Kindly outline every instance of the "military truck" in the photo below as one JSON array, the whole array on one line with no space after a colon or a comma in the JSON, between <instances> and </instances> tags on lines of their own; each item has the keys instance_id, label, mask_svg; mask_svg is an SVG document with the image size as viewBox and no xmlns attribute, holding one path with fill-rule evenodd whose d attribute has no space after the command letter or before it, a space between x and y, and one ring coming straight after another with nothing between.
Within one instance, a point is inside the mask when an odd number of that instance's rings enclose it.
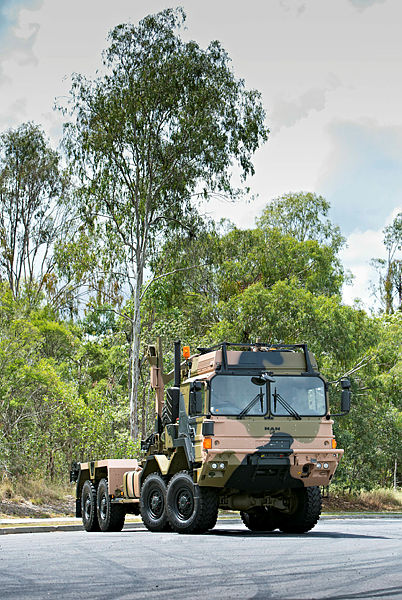
<instances>
[{"instance_id":1,"label":"military truck","mask_svg":"<svg viewBox=\"0 0 402 600\"><path fill-rule=\"evenodd\" d=\"M144 455L141 460L102 460L73 464L70 480L76 482L76 516L81 517L86 531L121 531L127 513L140 514L147 529L154 532L202 533L215 526L219 510L239 511L244 524L252 531L272 531L276 529L289 533L304 533L315 527L321 512L321 488L330 483L344 451L337 448L329 406L329 384L319 372L316 360L305 344L276 345L260 343L238 344L224 342L209 348L199 348L193 356L188 346L184 347L182 360L180 342L175 342L174 371L164 374L161 342L148 347L152 386L156 396L156 415L154 431L142 444ZM341 415L350 410L350 381L342 378Z\"/></svg>"}]
</instances>

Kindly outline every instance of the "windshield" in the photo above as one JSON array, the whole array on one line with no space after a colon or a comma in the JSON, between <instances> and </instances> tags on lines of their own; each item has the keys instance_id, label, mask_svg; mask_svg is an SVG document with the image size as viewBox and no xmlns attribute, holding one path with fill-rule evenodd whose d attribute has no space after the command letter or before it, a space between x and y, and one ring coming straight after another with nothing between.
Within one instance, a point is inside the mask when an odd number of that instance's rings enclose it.
<instances>
[{"instance_id":1,"label":"windshield","mask_svg":"<svg viewBox=\"0 0 402 600\"><path fill-rule=\"evenodd\" d=\"M210 406L211 414L244 416L249 415L264 415L267 411L267 397L266 393L267 389L266 385L260 387L252 383L250 376L243 376L222 375L214 377L211 381Z\"/></svg>"},{"instance_id":2,"label":"windshield","mask_svg":"<svg viewBox=\"0 0 402 600\"><path fill-rule=\"evenodd\" d=\"M268 385L270 392L270 413L274 416L292 416L296 418L303 416L322 416L326 414L326 404L324 382L318 377L290 376L274 376L275 381ZM267 414L268 410L267 402L267 385L260 386L253 384L249 375L219 375L212 378L210 394L210 411L212 415L251 416L261 416Z\"/></svg>"},{"instance_id":3,"label":"windshield","mask_svg":"<svg viewBox=\"0 0 402 600\"><path fill-rule=\"evenodd\" d=\"M277 376L274 383L271 384L271 409L272 415L279 416L289 416L293 412L301 416L323 416L326 412L326 405L324 383L320 378L316 377L286 376Z\"/></svg>"}]
</instances>

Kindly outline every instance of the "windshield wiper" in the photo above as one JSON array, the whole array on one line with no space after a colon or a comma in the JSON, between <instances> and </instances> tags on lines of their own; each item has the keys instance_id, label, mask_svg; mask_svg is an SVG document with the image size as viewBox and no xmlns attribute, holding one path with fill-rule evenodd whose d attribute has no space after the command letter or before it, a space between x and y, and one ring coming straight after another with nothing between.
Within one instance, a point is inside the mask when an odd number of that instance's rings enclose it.
<instances>
[{"instance_id":1,"label":"windshield wiper","mask_svg":"<svg viewBox=\"0 0 402 600\"><path fill-rule=\"evenodd\" d=\"M257 402L259 400L260 400L261 406L261 414L263 411L263 403L264 395L262 391L260 389L260 391L239 414L238 417L240 418L246 415L254 406Z\"/></svg>"},{"instance_id":2,"label":"windshield wiper","mask_svg":"<svg viewBox=\"0 0 402 600\"><path fill-rule=\"evenodd\" d=\"M276 403L279 402L284 409L292 416L297 420L301 420L301 417L295 409L277 392L275 387L275 393L273 394L274 400L274 411L276 414Z\"/></svg>"}]
</instances>

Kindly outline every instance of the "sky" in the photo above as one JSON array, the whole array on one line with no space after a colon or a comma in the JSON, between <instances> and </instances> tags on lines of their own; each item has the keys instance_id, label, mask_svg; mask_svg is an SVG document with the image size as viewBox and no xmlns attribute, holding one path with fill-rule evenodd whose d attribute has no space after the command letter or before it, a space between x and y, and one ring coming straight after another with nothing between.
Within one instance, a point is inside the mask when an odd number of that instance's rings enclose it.
<instances>
[{"instance_id":1,"label":"sky","mask_svg":"<svg viewBox=\"0 0 402 600\"><path fill-rule=\"evenodd\" d=\"M331 219L340 226L348 242L340 258L354 276L353 284L344 288L344 302L351 303L359 297L367 310L376 305L370 289L377 277L369 261L375 257L384 257L383 230L402 209L402 37L399 32L402 16L402 0L217 0L178 0L177 4L159 0L0 0L0 132L30 120L41 125L55 148L61 140L63 117L53 106L67 99L73 71L92 78L101 66L101 52L107 45L107 32L121 22L136 23L147 14L180 4L187 14L185 38L195 40L204 48L212 39L219 39L231 58L235 74L245 80L246 86L261 91L270 131L269 141L254 155L255 175L249 182L253 198L234 204L216 200L204 209L215 218L228 217L240 227L252 227L268 202L288 192L308 191L324 196L331 204Z\"/></svg>"}]
</instances>

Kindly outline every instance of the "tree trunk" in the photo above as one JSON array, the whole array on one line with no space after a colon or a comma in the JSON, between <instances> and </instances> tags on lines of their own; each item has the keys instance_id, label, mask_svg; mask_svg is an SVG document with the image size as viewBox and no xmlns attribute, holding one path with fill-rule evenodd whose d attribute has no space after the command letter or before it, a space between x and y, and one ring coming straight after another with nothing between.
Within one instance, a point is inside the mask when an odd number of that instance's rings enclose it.
<instances>
[{"instance_id":1,"label":"tree trunk","mask_svg":"<svg viewBox=\"0 0 402 600\"><path fill-rule=\"evenodd\" d=\"M395 457L394 468L394 476L393 483L394 491L396 491L397 487L397 460Z\"/></svg>"},{"instance_id":2,"label":"tree trunk","mask_svg":"<svg viewBox=\"0 0 402 600\"><path fill-rule=\"evenodd\" d=\"M386 314L391 315L393 312L393 293L392 270L392 263L389 262L387 272L384 283L385 307Z\"/></svg>"},{"instance_id":3,"label":"tree trunk","mask_svg":"<svg viewBox=\"0 0 402 600\"><path fill-rule=\"evenodd\" d=\"M131 359L131 378L130 401L130 437L136 441L139 437L138 414L138 396L140 373L140 345L141 323L141 316L140 307L143 272L142 265L137 265L137 277L134 295L134 312L132 326Z\"/></svg>"},{"instance_id":4,"label":"tree trunk","mask_svg":"<svg viewBox=\"0 0 402 600\"><path fill-rule=\"evenodd\" d=\"M146 390L145 385L143 391L142 396L141 417L141 438L144 439L146 438Z\"/></svg>"}]
</instances>

